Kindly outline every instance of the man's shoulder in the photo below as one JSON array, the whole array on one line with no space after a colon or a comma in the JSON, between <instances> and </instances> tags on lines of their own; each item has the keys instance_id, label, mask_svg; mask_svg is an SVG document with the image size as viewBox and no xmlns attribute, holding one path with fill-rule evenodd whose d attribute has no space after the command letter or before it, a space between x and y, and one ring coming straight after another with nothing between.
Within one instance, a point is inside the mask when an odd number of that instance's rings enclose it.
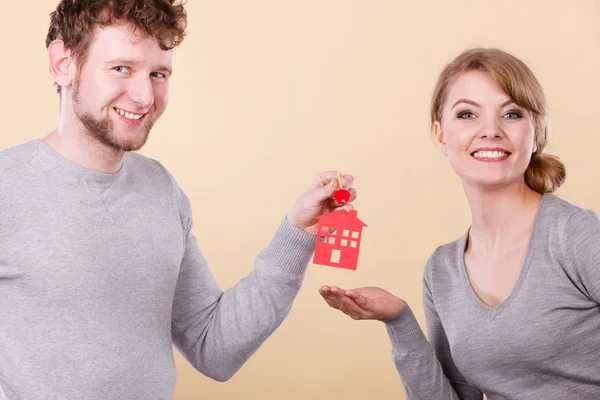
<instances>
[{"instance_id":1,"label":"man's shoulder","mask_svg":"<svg viewBox=\"0 0 600 400\"><path fill-rule=\"evenodd\" d=\"M38 144L36 139L24 142L15 144L0 150L0 174L1 174L18 166L28 163L38 152Z\"/></svg>"}]
</instances>

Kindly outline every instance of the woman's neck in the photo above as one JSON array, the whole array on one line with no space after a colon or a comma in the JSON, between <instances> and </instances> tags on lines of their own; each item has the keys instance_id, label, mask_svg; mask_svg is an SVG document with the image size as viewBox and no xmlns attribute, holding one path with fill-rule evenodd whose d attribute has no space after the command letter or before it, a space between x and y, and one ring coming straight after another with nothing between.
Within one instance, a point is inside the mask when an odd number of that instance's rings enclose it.
<instances>
[{"instance_id":1,"label":"woman's neck","mask_svg":"<svg viewBox=\"0 0 600 400\"><path fill-rule=\"evenodd\" d=\"M493 254L497 248L510 248L525 237L529 237L535 219L542 195L528 187L524 181L517 184L491 189L465 184L465 193L471 208L472 222L469 237L469 248L474 248L486 254Z\"/></svg>"}]
</instances>

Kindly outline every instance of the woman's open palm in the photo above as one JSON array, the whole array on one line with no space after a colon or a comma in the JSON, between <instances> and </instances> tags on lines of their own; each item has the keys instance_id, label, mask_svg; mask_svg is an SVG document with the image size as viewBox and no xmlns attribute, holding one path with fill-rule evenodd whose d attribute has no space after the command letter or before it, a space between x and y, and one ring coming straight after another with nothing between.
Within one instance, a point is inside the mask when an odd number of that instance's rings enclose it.
<instances>
[{"instance_id":1,"label":"woman's open palm","mask_svg":"<svg viewBox=\"0 0 600 400\"><path fill-rule=\"evenodd\" d=\"M344 290L336 286L323 286L318 291L330 306L343 312L356 320L367 319L382 320L389 319L397 315L404 305L404 301L381 288L375 287L366 287L348 290Z\"/></svg>"}]
</instances>

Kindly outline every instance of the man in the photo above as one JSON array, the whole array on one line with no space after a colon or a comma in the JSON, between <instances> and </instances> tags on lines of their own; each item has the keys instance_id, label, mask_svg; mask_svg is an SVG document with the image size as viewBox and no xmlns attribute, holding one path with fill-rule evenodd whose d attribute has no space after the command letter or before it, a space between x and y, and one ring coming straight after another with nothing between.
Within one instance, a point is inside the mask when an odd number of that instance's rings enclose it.
<instances>
[{"instance_id":1,"label":"man","mask_svg":"<svg viewBox=\"0 0 600 400\"><path fill-rule=\"evenodd\" d=\"M173 344L198 371L220 382L233 376L286 317L299 290L314 247L317 216L338 208L331 198L337 187L333 172L322 172L282 219L271 241L257 254L254 270L229 290L221 292L192 233L192 213L189 200L162 164L134 152L143 146L153 125L166 108L172 51L183 39L187 13L173 0L62 0L52 15L47 40L50 70L60 95L60 117L56 128L42 139L35 139L1 151L0 159L0 398L16 399L171 399L175 384ZM352 187L352 176L345 175L345 187ZM357 192L351 188L353 202Z\"/></svg>"}]
</instances>

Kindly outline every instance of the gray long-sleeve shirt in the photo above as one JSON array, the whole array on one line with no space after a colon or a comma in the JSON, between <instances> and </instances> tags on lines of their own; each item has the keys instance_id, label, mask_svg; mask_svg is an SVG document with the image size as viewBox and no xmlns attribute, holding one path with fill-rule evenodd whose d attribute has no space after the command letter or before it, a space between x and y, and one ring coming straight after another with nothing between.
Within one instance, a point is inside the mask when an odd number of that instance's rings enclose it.
<instances>
[{"instance_id":1,"label":"gray long-sleeve shirt","mask_svg":"<svg viewBox=\"0 0 600 400\"><path fill-rule=\"evenodd\" d=\"M583 208L551 194L544 194L538 210L523 267L515 287L507 299L497 307L489 307L482 302L473 290L467 278L464 262L464 251L469 231L457 240L438 247L428 259L423 275L423 301L429 340L425 337L408 303L393 319L386 321L386 328L393 345L392 356L409 400L482 399L483 392L491 400L583 400L600 399L600 217L596 212Z\"/></svg>"},{"instance_id":2,"label":"gray long-sleeve shirt","mask_svg":"<svg viewBox=\"0 0 600 400\"><path fill-rule=\"evenodd\" d=\"M122 169L113 175L86 170L64 158L41 140L37 139L0 151L0 396L11 400L94 399L172 399L176 378L172 349L173 343L190 363L203 374L220 381L230 378L285 319L301 286L315 243L314 236L292 226L283 218L272 239L256 257L254 270L231 289L222 291L214 279L192 232L192 213L188 199L165 168L155 161L136 153L126 153Z\"/></svg>"}]
</instances>

